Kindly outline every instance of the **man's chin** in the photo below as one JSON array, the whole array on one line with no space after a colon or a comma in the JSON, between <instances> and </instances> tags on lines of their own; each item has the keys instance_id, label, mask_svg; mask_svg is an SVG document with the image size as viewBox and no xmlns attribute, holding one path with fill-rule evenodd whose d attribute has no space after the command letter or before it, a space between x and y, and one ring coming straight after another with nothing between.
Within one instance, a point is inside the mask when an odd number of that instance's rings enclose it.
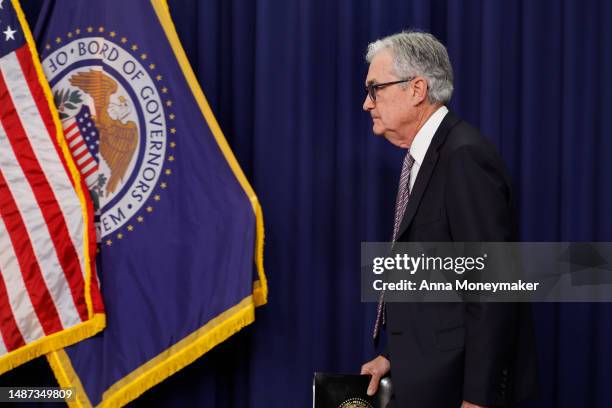
<instances>
[{"instance_id":1,"label":"man's chin","mask_svg":"<svg viewBox=\"0 0 612 408\"><path fill-rule=\"evenodd\" d=\"M378 136L383 136L384 134L384 129L382 129L375 124L373 124L372 129L373 133Z\"/></svg>"}]
</instances>

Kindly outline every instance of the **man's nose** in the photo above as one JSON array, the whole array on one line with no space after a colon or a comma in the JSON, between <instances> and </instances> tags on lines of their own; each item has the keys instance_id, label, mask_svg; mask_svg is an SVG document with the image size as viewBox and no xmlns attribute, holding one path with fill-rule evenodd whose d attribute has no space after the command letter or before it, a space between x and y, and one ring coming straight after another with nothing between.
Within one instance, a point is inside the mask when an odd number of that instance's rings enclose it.
<instances>
[{"instance_id":1,"label":"man's nose","mask_svg":"<svg viewBox=\"0 0 612 408\"><path fill-rule=\"evenodd\" d=\"M368 94L366 94L364 102L362 107L364 111L369 111L374 108L374 104Z\"/></svg>"}]
</instances>

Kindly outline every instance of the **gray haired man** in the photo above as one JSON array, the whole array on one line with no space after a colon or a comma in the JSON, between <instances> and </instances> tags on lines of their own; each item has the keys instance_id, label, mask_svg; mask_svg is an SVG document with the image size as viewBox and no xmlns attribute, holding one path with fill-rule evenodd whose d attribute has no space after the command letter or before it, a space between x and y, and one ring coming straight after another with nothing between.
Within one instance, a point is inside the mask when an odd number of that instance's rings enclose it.
<instances>
[{"instance_id":1,"label":"gray haired man","mask_svg":"<svg viewBox=\"0 0 612 408\"><path fill-rule=\"evenodd\" d=\"M493 145L474 128L449 111L446 106L453 92L453 72L446 48L430 33L407 31L378 40L368 45L367 60L370 64L365 84L367 92L362 108L372 116L374 134L384 136L391 144L406 150L398 191L393 229L393 240L399 242L497 242L517 240L511 185L505 166ZM530 309L527 304L499 303L385 303L380 299L374 333L378 336L386 312L387 352L362 366L362 374L372 375L368 393L374 393L382 376L391 374L395 391L394 404L398 407L441 408L508 407L532 395L537 389L535 355Z\"/></svg>"}]
</instances>

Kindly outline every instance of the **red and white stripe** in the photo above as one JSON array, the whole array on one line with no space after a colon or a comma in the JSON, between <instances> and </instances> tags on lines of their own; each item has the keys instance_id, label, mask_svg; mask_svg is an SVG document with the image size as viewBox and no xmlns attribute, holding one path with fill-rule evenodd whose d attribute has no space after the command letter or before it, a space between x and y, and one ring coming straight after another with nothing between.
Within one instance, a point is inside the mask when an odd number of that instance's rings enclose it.
<instances>
[{"instance_id":1,"label":"red and white stripe","mask_svg":"<svg viewBox=\"0 0 612 408\"><path fill-rule=\"evenodd\" d=\"M83 212L71 178L57 144L54 123L27 46L24 46L0 59L0 332L2 339L0 346L0 356L48 335L73 326L89 318L84 293L85 270L84 239L85 234Z\"/></svg>"},{"instance_id":2,"label":"red and white stripe","mask_svg":"<svg viewBox=\"0 0 612 408\"><path fill-rule=\"evenodd\" d=\"M96 183L96 177L99 166L97 162L91 154L80 131L75 117L70 118L62 121L62 125L65 137L75 162L82 176L85 180L86 185L90 187Z\"/></svg>"}]
</instances>

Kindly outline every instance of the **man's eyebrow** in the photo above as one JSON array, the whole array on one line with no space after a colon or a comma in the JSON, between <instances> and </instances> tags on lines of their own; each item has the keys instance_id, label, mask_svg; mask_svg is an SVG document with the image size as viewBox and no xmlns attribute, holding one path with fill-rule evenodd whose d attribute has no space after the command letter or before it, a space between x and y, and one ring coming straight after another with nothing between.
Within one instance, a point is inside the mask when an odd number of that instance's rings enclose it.
<instances>
[{"instance_id":1,"label":"man's eyebrow","mask_svg":"<svg viewBox=\"0 0 612 408\"><path fill-rule=\"evenodd\" d=\"M366 86L371 85L376 83L376 80L375 79L371 79L366 82Z\"/></svg>"}]
</instances>

